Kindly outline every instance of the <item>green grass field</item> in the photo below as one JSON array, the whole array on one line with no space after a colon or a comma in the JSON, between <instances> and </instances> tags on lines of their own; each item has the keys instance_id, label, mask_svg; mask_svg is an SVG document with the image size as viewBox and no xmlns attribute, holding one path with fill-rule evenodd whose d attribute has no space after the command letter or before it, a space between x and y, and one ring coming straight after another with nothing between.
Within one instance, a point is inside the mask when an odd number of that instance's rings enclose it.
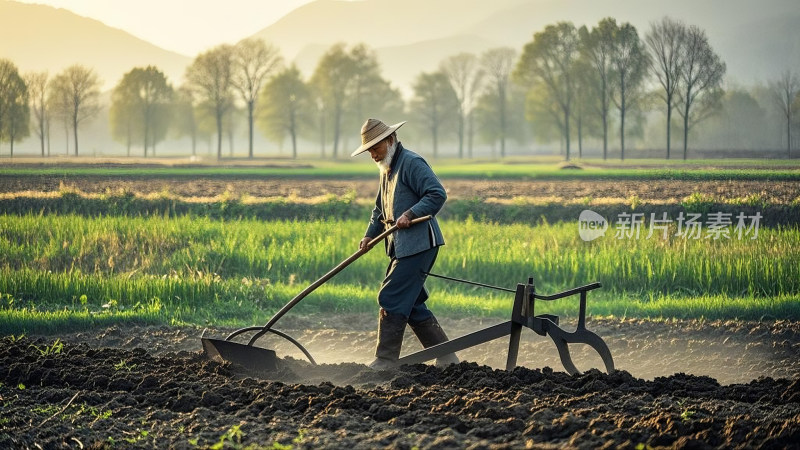
<instances>
[{"instance_id":1,"label":"green grass field","mask_svg":"<svg viewBox=\"0 0 800 450\"><path fill-rule=\"evenodd\" d=\"M767 180L800 181L800 164L792 160L700 160L680 161L647 160L607 161L597 160L575 161L582 169L562 169L562 164L527 159L511 160L505 162L444 160L431 162L440 178L491 179L539 179L546 180L579 179L645 180L660 179L695 180ZM255 163L244 166L193 166L189 167L120 165L111 167L79 165L42 166L8 165L0 167L0 175L60 177L64 178L92 176L116 177L189 178L266 178L376 178L375 167L371 162L327 162L309 161L307 165L301 161L297 164L281 161L274 164L266 162L260 167Z\"/></svg>"},{"instance_id":2,"label":"green grass field","mask_svg":"<svg viewBox=\"0 0 800 450\"><path fill-rule=\"evenodd\" d=\"M39 331L62 331L122 322L232 326L260 324L306 286L354 252L366 225L364 221L342 220L293 221L213 220L206 217L31 215L0 215L0 333L11 334ZM800 231L795 227L761 228L757 239L688 240L683 238L615 239L613 233L590 243L579 239L576 222L550 225L501 225L470 220L443 222L447 245L441 250L435 273L511 288L533 276L539 292L547 294L600 280L604 287L589 294L590 315L665 318L796 318L800 313ZM298 314L375 312L375 295L388 260L377 247L307 298L295 309ZM514 295L435 279L428 281L432 294L430 305L444 316L506 317ZM537 311L575 316L578 299L566 299L537 306Z\"/></svg>"}]
</instances>

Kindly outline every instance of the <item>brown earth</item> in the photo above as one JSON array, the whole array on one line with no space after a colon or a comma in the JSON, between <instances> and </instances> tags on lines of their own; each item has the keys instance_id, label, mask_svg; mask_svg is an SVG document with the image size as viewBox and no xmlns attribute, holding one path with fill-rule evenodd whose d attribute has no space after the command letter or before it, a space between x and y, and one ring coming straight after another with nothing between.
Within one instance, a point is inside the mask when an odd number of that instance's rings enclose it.
<instances>
[{"instance_id":1,"label":"brown earth","mask_svg":"<svg viewBox=\"0 0 800 450\"><path fill-rule=\"evenodd\" d=\"M573 349L575 363L586 374L573 376L565 374L552 341L524 331L517 370L504 372L508 341L503 338L459 353L464 363L446 368L423 365L408 366L394 372L375 372L366 368L375 346L375 318L371 316L285 317L279 327L300 341L321 364L313 367L293 345L274 336L258 343L276 350L281 358L278 372L247 375L234 366L208 361L200 355L199 329L172 327L118 327L50 336L0 337L0 448L199 448L280 447L425 448L637 448L797 448L800 437L800 321L667 321L591 319L587 326L607 340L618 371L610 375L589 369L600 365L599 357L583 346ZM796 182L652 181L482 181L449 179L444 181L452 198L560 197L565 198L626 198L636 194L642 201L680 199L696 191L730 199L759 193L763 199L787 204L799 196ZM217 196L226 191L260 197L342 195L355 191L360 198L372 198L376 183L368 180L131 180L71 178L63 184L87 192L126 191L148 193L165 191L185 197ZM1 177L0 192L60 190L62 181L53 178ZM441 320L451 338L501 321L486 319ZM407 332L404 353L421 348L412 335ZM213 329L209 334L223 337L229 330ZM65 345L57 352L56 338Z\"/></svg>"},{"instance_id":2,"label":"brown earth","mask_svg":"<svg viewBox=\"0 0 800 450\"><path fill-rule=\"evenodd\" d=\"M762 200L780 204L790 203L800 198L798 183L787 181L719 181L651 180L646 182L617 180L562 180L556 181L447 179L442 182L451 198L511 199L519 197L552 197L570 200L589 198L626 200L635 194L642 201L676 202L696 192L711 195L719 199L743 198L755 194L760 195ZM235 194L246 194L256 197L292 197L305 198L322 196L327 194L342 195L355 192L358 198L374 199L377 180L354 179L334 180L306 179L215 179L211 178L189 179L148 179L101 177L73 178L3 176L0 180L0 193L31 191L47 192L67 188L75 188L86 193L96 193L125 191L146 194L165 192L182 197L213 197L228 192Z\"/></svg>"},{"instance_id":3,"label":"brown earth","mask_svg":"<svg viewBox=\"0 0 800 450\"><path fill-rule=\"evenodd\" d=\"M322 365L312 367L289 342L274 337L258 343L279 352L279 371L249 375L230 365L205 360L200 353L199 329L167 327L112 328L59 335L65 345L59 353L51 352L55 337L2 338L0 349L0 402L3 406L0 422L0 448L125 447L206 448L225 440L227 449L251 444L272 449L275 443L297 447L408 448L539 448L664 447L681 448L796 448L800 432L800 323L788 321L741 322L667 321L589 319L588 327L606 339L619 370L611 375L587 369L600 362L584 348L574 351L577 366L587 372L572 377L563 372L552 343L528 331L524 332L518 368L509 373L495 368L504 366L508 340L501 339L458 353L465 363L444 368L427 365L406 366L395 372L375 372L365 368L374 347L374 318L370 316L285 318L282 329L303 343ZM442 320L451 337L499 322L498 320ZM410 332L406 334L405 353L420 348ZM209 330L210 335L224 335L223 330Z\"/></svg>"}]
</instances>

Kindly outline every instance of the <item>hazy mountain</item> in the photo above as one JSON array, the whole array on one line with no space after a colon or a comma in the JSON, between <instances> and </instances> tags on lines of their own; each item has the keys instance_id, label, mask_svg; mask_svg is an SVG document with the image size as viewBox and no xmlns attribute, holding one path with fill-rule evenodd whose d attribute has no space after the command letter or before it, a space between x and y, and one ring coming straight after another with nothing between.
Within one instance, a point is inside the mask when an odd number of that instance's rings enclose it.
<instances>
[{"instance_id":1,"label":"hazy mountain","mask_svg":"<svg viewBox=\"0 0 800 450\"><path fill-rule=\"evenodd\" d=\"M800 67L800 11L797 0L673 0L668 2L652 0L410 0L403 2L388 0L342 1L336 0L318 0L297 9L255 35L278 45L290 61L295 58L306 74L310 74L319 56L333 43L344 42L351 44L363 42L376 49L386 77L408 93L410 81L420 72L434 70L442 59L463 51L478 53L492 46L509 46L518 50L546 25L566 20L581 25L593 26L608 15L622 22L631 22L643 37L651 23L666 15L705 28L713 46L728 65L728 78L744 83L769 80L792 64Z\"/></svg>"},{"instance_id":2,"label":"hazy mountain","mask_svg":"<svg viewBox=\"0 0 800 450\"><path fill-rule=\"evenodd\" d=\"M109 27L98 21L79 16L67 10L34 4L24 4L6 0L0 0L0 58L6 58L14 62L22 72L48 70L52 75L73 64L79 63L94 69L102 80L104 89L110 89L121 79L122 75L137 66L155 65L166 74L173 84L180 84L185 68L192 61L188 57L162 49L121 30Z\"/></svg>"},{"instance_id":3,"label":"hazy mountain","mask_svg":"<svg viewBox=\"0 0 800 450\"><path fill-rule=\"evenodd\" d=\"M614 17L619 22L629 22L636 27L642 38L649 29L651 23L665 16L669 16L706 30L712 45L728 66L728 77L745 83L765 81L793 65L795 70L800 69L800 3L796 0L765 0L761 1L743 0L672 0L668 2L652 0L529 0L499 11L481 21L465 25L461 32L479 36L521 49L524 44L532 40L533 34L548 25L560 21L571 21L577 26L585 25L592 27L605 17Z\"/></svg>"},{"instance_id":4,"label":"hazy mountain","mask_svg":"<svg viewBox=\"0 0 800 450\"><path fill-rule=\"evenodd\" d=\"M458 34L465 25L474 23L501 9L520 4L523 0L406 0L364 0L360 1L318 0L299 7L278 21L254 35L276 44L283 50L285 55L292 58L309 45L316 44L330 45L336 42L365 43L374 48L399 46L451 37Z\"/></svg>"}]
</instances>

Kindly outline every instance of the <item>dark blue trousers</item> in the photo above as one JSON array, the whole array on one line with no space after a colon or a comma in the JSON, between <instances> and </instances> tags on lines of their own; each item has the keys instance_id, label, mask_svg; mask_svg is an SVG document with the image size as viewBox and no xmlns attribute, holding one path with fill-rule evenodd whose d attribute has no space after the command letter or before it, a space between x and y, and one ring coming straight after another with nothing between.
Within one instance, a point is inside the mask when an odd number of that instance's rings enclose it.
<instances>
[{"instance_id":1,"label":"dark blue trousers","mask_svg":"<svg viewBox=\"0 0 800 450\"><path fill-rule=\"evenodd\" d=\"M438 252L438 246L433 248L411 256L400 258L391 257L385 276L378 294L378 302L381 308L389 313L400 314L408 318L409 323L414 324L421 322L433 316L432 312L426 307L425 302L428 298L428 292L424 285L428 273L434 265Z\"/></svg>"}]
</instances>

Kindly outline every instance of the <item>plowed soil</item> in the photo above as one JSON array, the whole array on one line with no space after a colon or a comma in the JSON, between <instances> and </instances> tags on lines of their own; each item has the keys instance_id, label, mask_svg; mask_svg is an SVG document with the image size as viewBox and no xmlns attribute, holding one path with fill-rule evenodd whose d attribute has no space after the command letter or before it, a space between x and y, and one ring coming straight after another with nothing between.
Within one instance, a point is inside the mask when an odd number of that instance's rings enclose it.
<instances>
[{"instance_id":1,"label":"plowed soil","mask_svg":"<svg viewBox=\"0 0 800 450\"><path fill-rule=\"evenodd\" d=\"M209 361L201 355L198 329L161 327L117 328L59 335L64 347L56 351L55 337L3 338L0 348L0 405L0 448L66 448L96 447L181 448L209 447L298 448L416 448L600 448L604 447L641 448L796 448L800 439L800 322L590 320L587 326L607 340L619 370L609 375L590 368L600 362L586 349L575 348L574 358L583 375L565 374L551 342L528 331L523 334L518 368L509 373L504 368L508 340L500 339L459 353L463 363L443 368L427 365L404 366L396 371L374 372L362 364L370 360L375 338L373 316L329 318L287 318L285 331L299 340L322 364L313 367L294 346L277 337L258 343L279 352L279 369L270 373L249 373L236 366ZM490 325L499 321L442 320L451 337ZM420 349L412 333L407 332L404 353ZM206 330L211 335L223 335L227 330Z\"/></svg>"},{"instance_id":2,"label":"plowed soil","mask_svg":"<svg viewBox=\"0 0 800 450\"><path fill-rule=\"evenodd\" d=\"M778 204L786 204L796 200L800 194L797 183L785 181L702 181L680 180L651 180L646 182L617 180L562 180L558 181L504 180L477 180L447 179L443 183L451 199L493 198L508 199L519 197L534 197L557 198L569 200L588 198L624 201L635 194L641 201L662 202L678 201L696 192L711 195L717 198L742 198L756 194L761 196L762 200ZM149 179L102 177L73 178L4 176L0 181L0 192L57 191L63 187L76 189L89 193L117 192L121 190L144 194L167 192L182 197L214 197L224 193L245 194L256 197L290 197L307 198L332 194L341 196L354 191L358 198L373 199L377 188L377 180L354 179L335 180L293 179L268 180L234 179L223 180L210 178L192 180L182 179Z\"/></svg>"}]
</instances>

